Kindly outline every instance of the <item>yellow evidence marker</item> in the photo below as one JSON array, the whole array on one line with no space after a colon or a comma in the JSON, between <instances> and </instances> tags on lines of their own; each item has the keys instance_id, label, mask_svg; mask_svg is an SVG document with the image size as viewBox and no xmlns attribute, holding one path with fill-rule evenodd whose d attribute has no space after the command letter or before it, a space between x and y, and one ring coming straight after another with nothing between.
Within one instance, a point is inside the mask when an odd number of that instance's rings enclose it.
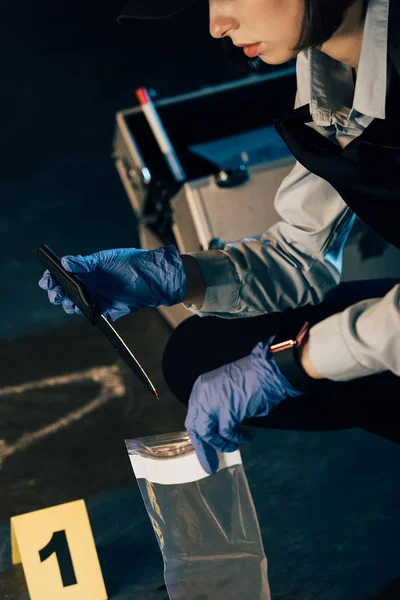
<instances>
[{"instance_id":1,"label":"yellow evidence marker","mask_svg":"<svg viewBox=\"0 0 400 600\"><path fill-rule=\"evenodd\" d=\"M22 563L29 593L31 600L107 600L107 594L84 499L71 502L11 517L11 532L12 564Z\"/></svg>"}]
</instances>

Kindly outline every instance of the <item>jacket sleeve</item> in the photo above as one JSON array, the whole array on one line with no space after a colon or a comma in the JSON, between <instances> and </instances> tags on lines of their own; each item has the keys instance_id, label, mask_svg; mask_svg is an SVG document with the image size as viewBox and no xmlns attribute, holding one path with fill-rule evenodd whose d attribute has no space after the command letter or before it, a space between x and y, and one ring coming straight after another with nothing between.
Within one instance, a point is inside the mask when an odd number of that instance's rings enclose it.
<instances>
[{"instance_id":1,"label":"jacket sleeve","mask_svg":"<svg viewBox=\"0 0 400 600\"><path fill-rule=\"evenodd\" d=\"M275 198L275 208L281 219L258 238L247 238L227 245L224 249L190 253L198 262L206 283L205 301L201 308L191 305L184 305L192 312L201 316L213 315L225 318L250 317L321 302L329 290L339 283L341 276L343 247L354 220L353 214L333 187L326 181L312 173L297 162L293 169L282 182ZM297 59L297 84L296 107L309 102L309 79L306 53L302 52Z\"/></svg>"},{"instance_id":2,"label":"jacket sleeve","mask_svg":"<svg viewBox=\"0 0 400 600\"><path fill-rule=\"evenodd\" d=\"M310 359L313 365L324 377L337 381L346 381L389 370L400 377L400 283L381 299L370 299L359 302L313 326L310 331L309 340L309 347Z\"/></svg>"}]
</instances>

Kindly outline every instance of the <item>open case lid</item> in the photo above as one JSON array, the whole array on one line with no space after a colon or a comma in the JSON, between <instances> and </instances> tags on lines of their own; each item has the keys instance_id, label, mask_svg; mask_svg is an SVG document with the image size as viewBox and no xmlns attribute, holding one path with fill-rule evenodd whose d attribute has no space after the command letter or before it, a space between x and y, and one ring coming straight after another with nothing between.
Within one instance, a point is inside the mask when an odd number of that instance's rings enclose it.
<instances>
[{"instance_id":1,"label":"open case lid","mask_svg":"<svg viewBox=\"0 0 400 600\"><path fill-rule=\"evenodd\" d=\"M243 144L244 151L254 143L258 146L265 133L267 138L266 146L271 149L271 160L285 156L290 153L272 125L273 119L293 109L296 90L295 67L287 65L264 75L254 75L221 85L205 88L186 94L153 102L185 172L188 181L208 176L221 170L221 165L214 161L216 156L221 156L221 145L233 150L231 159L241 154L237 152L238 144ZM140 166L148 168L154 180L173 181L167 165L140 106L122 112L127 127L130 133L132 142L144 164ZM263 162L263 152L259 152L260 162ZM207 155L211 156L212 160L207 160ZM210 144L215 141L222 143Z\"/></svg>"}]
</instances>

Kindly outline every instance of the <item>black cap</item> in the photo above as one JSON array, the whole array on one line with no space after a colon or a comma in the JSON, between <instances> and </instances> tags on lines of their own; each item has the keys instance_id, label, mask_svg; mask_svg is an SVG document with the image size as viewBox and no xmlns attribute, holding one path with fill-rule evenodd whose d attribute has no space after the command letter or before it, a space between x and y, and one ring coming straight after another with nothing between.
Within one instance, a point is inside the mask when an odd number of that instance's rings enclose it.
<instances>
[{"instance_id":1,"label":"black cap","mask_svg":"<svg viewBox=\"0 0 400 600\"><path fill-rule=\"evenodd\" d=\"M118 25L130 25L134 23L138 20L149 19L163 19L171 17L179 13L189 6L194 3L195 0L131 0L124 8L117 18Z\"/></svg>"}]
</instances>

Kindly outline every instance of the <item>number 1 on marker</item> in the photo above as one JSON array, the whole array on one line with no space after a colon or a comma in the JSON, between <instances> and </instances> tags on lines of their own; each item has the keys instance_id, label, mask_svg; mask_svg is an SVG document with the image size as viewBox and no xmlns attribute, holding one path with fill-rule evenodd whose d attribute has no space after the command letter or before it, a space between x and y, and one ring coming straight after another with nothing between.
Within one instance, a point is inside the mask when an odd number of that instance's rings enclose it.
<instances>
[{"instance_id":1,"label":"number 1 on marker","mask_svg":"<svg viewBox=\"0 0 400 600\"><path fill-rule=\"evenodd\" d=\"M65 587L77 584L77 581L68 544L65 530L54 532L52 537L48 544L43 549L39 551L40 560L43 562L49 558L55 552L57 559L62 579L63 585Z\"/></svg>"},{"instance_id":2,"label":"number 1 on marker","mask_svg":"<svg viewBox=\"0 0 400 600\"><path fill-rule=\"evenodd\" d=\"M85 501L83 499L11 517L11 531L12 563L17 564L22 562L30 599L35 600L107 600L107 591L105 587L94 538Z\"/></svg>"}]
</instances>

